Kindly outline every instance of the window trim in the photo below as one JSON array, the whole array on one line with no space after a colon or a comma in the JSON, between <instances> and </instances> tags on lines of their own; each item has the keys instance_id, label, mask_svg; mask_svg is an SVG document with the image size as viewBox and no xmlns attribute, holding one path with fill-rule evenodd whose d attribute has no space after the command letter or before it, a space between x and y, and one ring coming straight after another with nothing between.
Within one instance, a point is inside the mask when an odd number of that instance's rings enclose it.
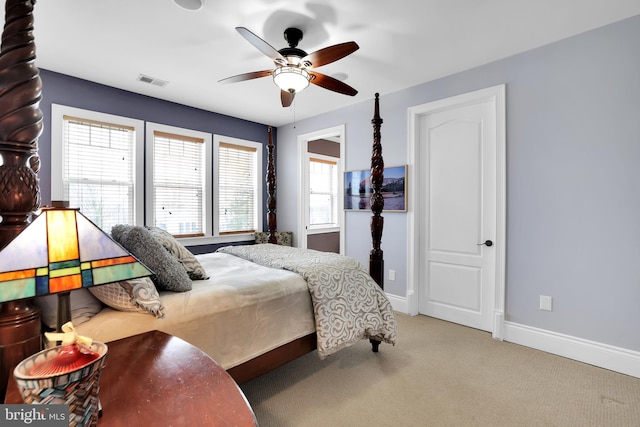
<instances>
[{"instance_id":1,"label":"window trim","mask_svg":"<svg viewBox=\"0 0 640 427\"><path fill-rule=\"evenodd\" d=\"M172 126L151 122L146 122L145 153L146 162L145 173L146 180L145 185L145 204L146 208L145 223L148 225L155 224L153 180L154 165L153 161L154 157L154 137L156 132L167 134L204 141L204 162L205 178L203 195L204 199L202 208L203 222L203 236L189 237L182 237L177 239L182 243L189 241L199 242L197 244L203 244L203 240L208 240L212 235L212 218L213 214L212 191L212 180L211 173L206 173L206 171L211 171L212 163L212 138L210 133Z\"/></svg>"},{"instance_id":2,"label":"window trim","mask_svg":"<svg viewBox=\"0 0 640 427\"><path fill-rule=\"evenodd\" d=\"M133 205L134 224L143 226L144 220L144 139L144 121L136 119L57 104L51 104L51 201L68 201L68 196L65 195L63 179L64 151L64 116L71 116L89 121L115 124L133 128L135 133L134 162L134 188Z\"/></svg>"},{"instance_id":3,"label":"window trim","mask_svg":"<svg viewBox=\"0 0 640 427\"><path fill-rule=\"evenodd\" d=\"M297 181L295 184L295 189L300 201L297 205L297 209L296 216L298 225L296 229L297 234L294 234L295 245L302 248L307 248L307 235L311 234L308 229L305 217L305 212L308 208L309 200L307 196L309 186L308 175L308 170L306 167L306 155L309 151L309 142L314 140L326 138L337 142L341 145L339 149L338 191L340 195L338 199L338 213L339 227L338 231L340 236L340 253L344 254L346 250L346 241L345 237L346 221L346 217L344 209L344 172L346 168L346 124L341 124L335 126L319 130L305 134L298 135L297 140L296 152L297 172Z\"/></svg>"},{"instance_id":4,"label":"window trim","mask_svg":"<svg viewBox=\"0 0 640 427\"><path fill-rule=\"evenodd\" d=\"M255 208L256 216L256 231L263 231L263 199L264 195L262 173L264 169L263 162L263 144L258 142L220 135L214 133L213 138L214 167L213 170L213 200L214 206L218 206L219 196L219 156L218 154L220 145L229 144L240 146L249 147L255 150L256 154L256 204ZM219 227L218 217L214 214L213 225L213 236L220 241L228 242L250 240L254 240L254 232L248 232L228 233L220 234Z\"/></svg>"}]
</instances>

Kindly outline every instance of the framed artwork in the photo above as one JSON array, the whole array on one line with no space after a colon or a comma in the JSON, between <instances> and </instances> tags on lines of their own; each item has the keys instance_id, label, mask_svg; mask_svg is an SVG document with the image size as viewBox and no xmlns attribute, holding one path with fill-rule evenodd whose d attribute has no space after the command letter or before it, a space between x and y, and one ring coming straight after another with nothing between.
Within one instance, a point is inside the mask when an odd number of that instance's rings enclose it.
<instances>
[{"instance_id":1,"label":"framed artwork","mask_svg":"<svg viewBox=\"0 0 640 427\"><path fill-rule=\"evenodd\" d=\"M383 183L381 191L383 196L384 202L383 212L406 212L407 208L407 188L406 179L407 165L402 166L390 167L385 167ZM344 192L344 210L370 210L371 184L370 180L371 174L370 170L345 171Z\"/></svg>"}]
</instances>

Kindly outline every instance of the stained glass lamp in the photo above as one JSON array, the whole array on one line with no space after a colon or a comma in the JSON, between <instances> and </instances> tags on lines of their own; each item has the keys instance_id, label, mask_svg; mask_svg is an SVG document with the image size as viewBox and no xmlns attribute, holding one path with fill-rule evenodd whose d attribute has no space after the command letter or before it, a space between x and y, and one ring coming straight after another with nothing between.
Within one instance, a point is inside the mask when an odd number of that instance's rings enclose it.
<instances>
[{"instance_id":1,"label":"stained glass lamp","mask_svg":"<svg viewBox=\"0 0 640 427\"><path fill-rule=\"evenodd\" d=\"M44 208L41 214L37 217L0 252L0 303L50 294L58 294L58 331L65 322L71 321L70 292L77 289L103 285L124 280L149 276L153 274L149 269L76 209L58 208Z\"/></svg>"}]
</instances>

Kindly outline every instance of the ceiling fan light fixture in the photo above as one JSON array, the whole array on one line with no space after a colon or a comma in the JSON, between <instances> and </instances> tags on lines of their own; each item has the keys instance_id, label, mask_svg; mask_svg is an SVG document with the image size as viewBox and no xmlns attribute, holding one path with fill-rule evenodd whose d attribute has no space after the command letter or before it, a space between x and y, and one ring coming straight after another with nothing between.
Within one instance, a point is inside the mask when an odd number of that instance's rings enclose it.
<instances>
[{"instance_id":1,"label":"ceiling fan light fixture","mask_svg":"<svg viewBox=\"0 0 640 427\"><path fill-rule=\"evenodd\" d=\"M273 79L275 84L282 90L292 93L300 92L308 86L311 76L304 68L286 66L276 68L273 73Z\"/></svg>"}]
</instances>

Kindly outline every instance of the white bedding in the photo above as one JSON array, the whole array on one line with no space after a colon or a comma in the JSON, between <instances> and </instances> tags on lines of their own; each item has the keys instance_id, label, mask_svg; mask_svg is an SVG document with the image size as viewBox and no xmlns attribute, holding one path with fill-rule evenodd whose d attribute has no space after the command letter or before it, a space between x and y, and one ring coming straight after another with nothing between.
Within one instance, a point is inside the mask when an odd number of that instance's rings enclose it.
<instances>
[{"instance_id":1,"label":"white bedding","mask_svg":"<svg viewBox=\"0 0 640 427\"><path fill-rule=\"evenodd\" d=\"M123 312L105 308L89 321L76 327L78 333L105 342L156 329L179 337L200 348L226 369L233 367L264 353L315 331L315 324L312 304L307 284L301 276L293 272L261 266L229 254L219 253L210 253L196 256L209 275L210 279L193 281L193 289L188 292L160 292L165 317L160 319L148 314Z\"/></svg>"}]
</instances>

